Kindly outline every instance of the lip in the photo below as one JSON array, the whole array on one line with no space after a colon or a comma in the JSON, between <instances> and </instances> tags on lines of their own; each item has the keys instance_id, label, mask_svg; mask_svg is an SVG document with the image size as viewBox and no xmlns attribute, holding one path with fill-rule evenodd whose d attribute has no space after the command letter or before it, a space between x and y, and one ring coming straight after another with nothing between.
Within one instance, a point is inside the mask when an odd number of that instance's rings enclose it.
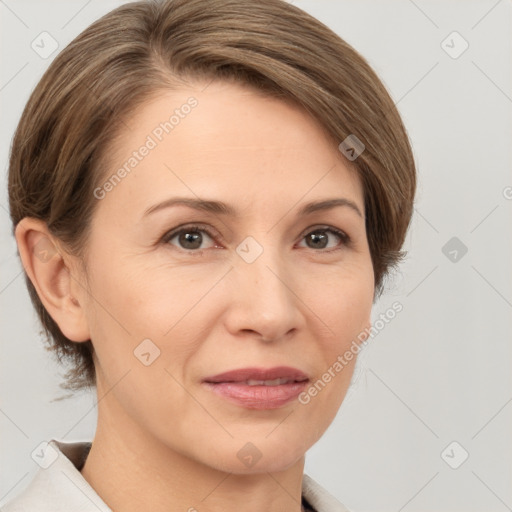
<instances>
[{"instance_id":1,"label":"lip","mask_svg":"<svg viewBox=\"0 0 512 512\"><path fill-rule=\"evenodd\" d=\"M284 366L270 368L245 368L233 370L205 378L202 382L204 387L218 395L239 406L250 409L274 409L282 407L296 399L308 384L309 378L305 373L295 368ZM274 385L248 385L247 380L275 380L278 379L289 379L286 383Z\"/></svg>"},{"instance_id":2,"label":"lip","mask_svg":"<svg viewBox=\"0 0 512 512\"><path fill-rule=\"evenodd\" d=\"M204 382L216 383L225 382L243 382L249 379L260 380L273 380L279 378L287 378L299 381L308 379L308 376L303 372L296 368L285 366L278 366L280 367L266 368L262 368L254 367L238 369L229 371L203 379Z\"/></svg>"}]
</instances>

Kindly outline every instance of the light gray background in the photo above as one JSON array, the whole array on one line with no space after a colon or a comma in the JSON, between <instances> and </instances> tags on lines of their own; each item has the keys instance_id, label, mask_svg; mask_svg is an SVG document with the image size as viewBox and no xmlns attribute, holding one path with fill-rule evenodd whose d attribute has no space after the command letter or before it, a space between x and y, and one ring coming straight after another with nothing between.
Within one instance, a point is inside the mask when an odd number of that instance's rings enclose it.
<instances>
[{"instance_id":1,"label":"light gray background","mask_svg":"<svg viewBox=\"0 0 512 512\"><path fill-rule=\"evenodd\" d=\"M381 77L396 102L410 134L420 174L415 213L406 245L409 255L386 294L374 307L375 319L398 300L405 308L361 352L350 391L329 431L307 454L306 472L354 511L512 511L512 341L512 244L510 220L512 209L512 2L508 0L296 0L292 3L315 15L361 52ZM67 400L52 401L64 394L58 386L63 371L42 348L38 326L26 291L7 212L6 180L8 148L23 106L54 54L45 60L33 51L30 43L45 30L59 42L59 51L97 17L124 2L118 1L58 1L49 2L0 0L2 59L0 82L1 124L0 158L3 167L0 202L0 263L1 343L0 392L1 463L0 504L20 493L38 468L29 455L41 441L55 438L67 441L92 440L96 420L95 395L83 393ZM450 57L441 44L455 30L469 43L469 48L457 58ZM469 251L454 262L441 251L450 238L457 237ZM457 470L449 466L458 462L464 449L470 456ZM456 52L462 43L453 37L445 42ZM442 451L455 440L458 444L443 457Z\"/></svg>"}]
</instances>

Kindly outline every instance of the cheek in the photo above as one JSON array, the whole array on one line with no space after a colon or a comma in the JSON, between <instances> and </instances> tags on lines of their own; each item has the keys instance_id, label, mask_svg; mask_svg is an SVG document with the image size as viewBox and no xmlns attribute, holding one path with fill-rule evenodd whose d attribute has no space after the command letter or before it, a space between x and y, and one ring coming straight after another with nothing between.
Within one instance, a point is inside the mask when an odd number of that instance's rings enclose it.
<instances>
[{"instance_id":1,"label":"cheek","mask_svg":"<svg viewBox=\"0 0 512 512\"><path fill-rule=\"evenodd\" d=\"M201 265L170 264L159 257L125 255L111 243L108 249L96 250L96 254L109 254L110 258L97 259L91 271L93 322L91 337L99 343L103 340L109 340L100 350L116 356L116 363L123 359L125 365L133 362L133 352L143 340L150 339L161 352L161 362L168 368L179 368L199 347L200 341L229 308L231 293L225 286L216 286L229 269L229 264ZM297 296L295 307L301 310L303 315L308 318L305 336L313 336L322 348L324 364L329 363L365 328L370 316L373 297L373 274L370 257L357 257L351 252L347 261L338 265L306 263L304 268L292 269L290 287Z\"/></svg>"},{"instance_id":2,"label":"cheek","mask_svg":"<svg viewBox=\"0 0 512 512\"><path fill-rule=\"evenodd\" d=\"M319 370L315 380L317 384L310 388L311 394L304 399L310 399L312 407L319 406L330 419L334 417L345 396L351 381L358 355L361 349L361 335L369 325L372 310L374 289L372 268L367 266L359 272L347 273L341 277L341 273L324 282L322 293L316 294L316 300L311 293L308 303L321 320L317 324L324 335L316 338L317 342L316 347L321 359Z\"/></svg>"},{"instance_id":3,"label":"cheek","mask_svg":"<svg viewBox=\"0 0 512 512\"><path fill-rule=\"evenodd\" d=\"M316 338L316 346L321 358L321 363L318 368L319 372L304 398L312 403L308 406L322 409L323 421L332 421L344 399L352 378L358 355L361 349L361 336L369 325L373 301L374 288L373 283L373 273L369 271L351 275L341 279L330 281L323 290L312 307L321 319L318 323L319 327L325 335ZM313 295L309 298L313 302Z\"/></svg>"},{"instance_id":4,"label":"cheek","mask_svg":"<svg viewBox=\"0 0 512 512\"><path fill-rule=\"evenodd\" d=\"M374 290L373 273L371 266L366 265L351 269L342 268L333 270L328 274L319 272L316 276L310 275L303 281L304 285L301 298L311 308L318 318L319 322L324 324L327 337L334 337L334 343L344 340L357 334L366 327L370 318L373 301Z\"/></svg>"},{"instance_id":5,"label":"cheek","mask_svg":"<svg viewBox=\"0 0 512 512\"><path fill-rule=\"evenodd\" d=\"M183 368L187 360L198 348L199 340L215 315L213 308L221 301L212 302L213 294L208 297L208 292L224 272L201 272L191 267L164 266L157 265L150 267L146 264L138 264L132 260L123 266L123 258L113 258L107 263L95 266L91 273L91 311L89 317L91 325L91 337L97 349L99 359L103 366L109 365L110 370L119 373L135 364L136 369L140 364L135 358L138 350L146 346L151 353L158 354L158 365L170 369Z\"/></svg>"}]
</instances>

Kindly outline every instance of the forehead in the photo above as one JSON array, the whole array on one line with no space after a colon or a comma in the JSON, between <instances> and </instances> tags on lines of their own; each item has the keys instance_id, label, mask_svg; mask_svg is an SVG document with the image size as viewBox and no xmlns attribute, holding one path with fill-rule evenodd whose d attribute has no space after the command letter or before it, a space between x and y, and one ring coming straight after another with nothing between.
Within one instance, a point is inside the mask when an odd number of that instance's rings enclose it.
<instances>
[{"instance_id":1,"label":"forehead","mask_svg":"<svg viewBox=\"0 0 512 512\"><path fill-rule=\"evenodd\" d=\"M113 146L104 180L117 173L123 175L107 198L126 199L131 193L133 206L145 200L143 196L156 196L163 199L165 195L184 192L188 195L224 197L226 201L242 204L247 201L281 198L292 203L304 196L311 201L317 195L343 193L358 202L363 210L361 182L353 166L343 158L336 145L327 135L321 125L304 110L292 102L270 97L238 84L223 82L213 82L209 84L198 83L172 91L162 91L140 106L126 121L127 128L122 131Z\"/></svg>"}]
</instances>

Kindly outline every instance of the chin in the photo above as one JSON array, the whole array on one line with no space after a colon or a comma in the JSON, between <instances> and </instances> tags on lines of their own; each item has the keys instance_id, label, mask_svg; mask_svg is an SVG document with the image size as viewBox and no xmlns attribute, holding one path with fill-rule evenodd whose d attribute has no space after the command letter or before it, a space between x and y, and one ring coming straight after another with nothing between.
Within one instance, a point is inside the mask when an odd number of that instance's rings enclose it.
<instances>
[{"instance_id":1,"label":"chin","mask_svg":"<svg viewBox=\"0 0 512 512\"><path fill-rule=\"evenodd\" d=\"M303 433L298 433L294 443L292 436L274 435L266 432L251 436L239 436L225 444L204 449L210 455L207 462L203 457L204 463L218 470L235 474L255 474L271 472L271 473L285 471L301 460L312 443L307 443Z\"/></svg>"}]
</instances>

